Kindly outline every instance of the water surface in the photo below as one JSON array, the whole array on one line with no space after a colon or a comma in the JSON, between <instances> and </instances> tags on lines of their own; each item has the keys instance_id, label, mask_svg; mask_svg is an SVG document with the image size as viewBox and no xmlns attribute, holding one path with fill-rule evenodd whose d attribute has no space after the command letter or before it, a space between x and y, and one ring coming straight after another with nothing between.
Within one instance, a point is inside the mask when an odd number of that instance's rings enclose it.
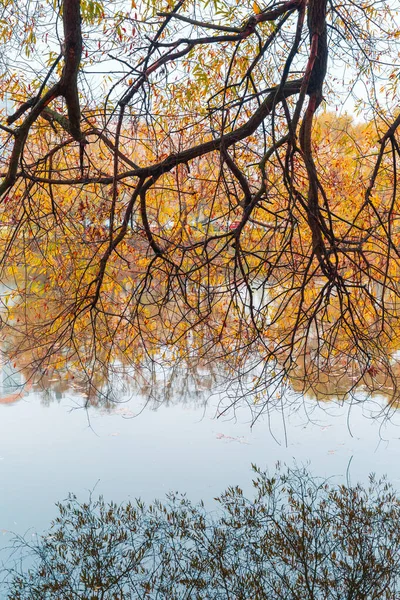
<instances>
[{"instance_id":1,"label":"water surface","mask_svg":"<svg viewBox=\"0 0 400 600\"><path fill-rule=\"evenodd\" d=\"M94 408L84 409L85 398L74 391L59 393L50 401L38 390L32 390L18 397L18 380L11 386L9 378L5 378L0 397L0 524L4 543L9 537L9 531L21 533L45 530L56 513L55 503L73 492L83 501L93 489L95 495L103 494L107 499L121 502L140 497L147 502L163 497L170 490L184 491L194 502L202 499L212 508L214 498L229 485L238 485L249 493L251 486L251 463L273 470L277 460L290 464L309 464L314 473L321 476L366 481L369 472L386 473L399 489L400 439L399 419L395 413L390 422L382 424L381 420L368 418L370 408L376 411L379 407L379 398L369 405L352 407L331 403L318 405L312 400L302 402L299 409L285 418L276 410L259 418L252 428L248 407L216 418L215 398L205 407L193 402L175 403L152 410L151 404L144 408L144 398L138 395L126 394L110 409Z\"/></svg>"}]
</instances>

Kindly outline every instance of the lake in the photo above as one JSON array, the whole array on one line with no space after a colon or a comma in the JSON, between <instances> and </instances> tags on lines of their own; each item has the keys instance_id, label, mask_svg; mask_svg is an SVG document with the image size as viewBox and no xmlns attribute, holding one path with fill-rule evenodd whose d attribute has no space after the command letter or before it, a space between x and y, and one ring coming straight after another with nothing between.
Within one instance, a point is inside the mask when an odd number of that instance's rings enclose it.
<instances>
[{"instance_id":1,"label":"lake","mask_svg":"<svg viewBox=\"0 0 400 600\"><path fill-rule=\"evenodd\" d=\"M92 490L95 496L102 494L106 499L121 502L140 497L147 502L163 497L170 489L185 492L194 502L203 499L208 507L213 508L213 498L230 485L240 485L247 493L251 491L251 463L273 470L276 462L310 464L311 471L317 475L352 481L366 481L369 473L387 474L395 486L400 489L400 419L395 412L389 423L370 416L386 405L384 399L378 397L364 405L317 403L312 398L295 402L284 419L279 409L259 417L252 428L249 408L244 406L217 418L217 398L211 398L207 406L195 397L159 405L157 409L140 394L121 394L119 402L110 407L83 408L86 398L73 389L51 392L33 388L18 396L19 382L17 374L3 373L3 382L0 392L0 527L3 537L2 547L7 546L11 532L32 535L47 528L56 513L55 502L64 499L71 491L84 501Z\"/></svg>"}]
</instances>

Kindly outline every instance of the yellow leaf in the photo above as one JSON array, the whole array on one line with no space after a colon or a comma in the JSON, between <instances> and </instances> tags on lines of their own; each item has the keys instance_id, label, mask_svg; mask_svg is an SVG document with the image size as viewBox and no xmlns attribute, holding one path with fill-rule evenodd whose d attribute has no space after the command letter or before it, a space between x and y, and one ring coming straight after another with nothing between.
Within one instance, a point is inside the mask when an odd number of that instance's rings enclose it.
<instances>
[{"instance_id":1,"label":"yellow leaf","mask_svg":"<svg viewBox=\"0 0 400 600\"><path fill-rule=\"evenodd\" d=\"M253 10L255 14L260 14L262 12L259 6L256 2L253 2Z\"/></svg>"}]
</instances>

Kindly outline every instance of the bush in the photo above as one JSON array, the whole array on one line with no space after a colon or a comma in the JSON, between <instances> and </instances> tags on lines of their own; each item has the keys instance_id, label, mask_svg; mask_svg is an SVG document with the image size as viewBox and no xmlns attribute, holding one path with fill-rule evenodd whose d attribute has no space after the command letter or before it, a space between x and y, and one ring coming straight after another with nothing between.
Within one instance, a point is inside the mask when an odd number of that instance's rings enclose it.
<instances>
[{"instance_id":1,"label":"bush","mask_svg":"<svg viewBox=\"0 0 400 600\"><path fill-rule=\"evenodd\" d=\"M273 477L255 468L254 497L248 500L238 487L230 488L218 499L220 510L216 513L207 512L202 504L194 505L184 496L170 495L164 503L157 501L147 508L141 501L120 505L106 503L102 498L81 504L74 495L58 505L59 513L48 533L32 544L21 538L15 540L16 547L26 556L28 550L35 563L29 569L16 567L9 572L8 598L15 600L76 599L90 600L161 599L175 600L216 599L230 600L393 599L399 593L400 533L400 500L389 483L371 477L368 487L337 485L315 478L305 469L281 469L279 465Z\"/></svg>"}]
</instances>

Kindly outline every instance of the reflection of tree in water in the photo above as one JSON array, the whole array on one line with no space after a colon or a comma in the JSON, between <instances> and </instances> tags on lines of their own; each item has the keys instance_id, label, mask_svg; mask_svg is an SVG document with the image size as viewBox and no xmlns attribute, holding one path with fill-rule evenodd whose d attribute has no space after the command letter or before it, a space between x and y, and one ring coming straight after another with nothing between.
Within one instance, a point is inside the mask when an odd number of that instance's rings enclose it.
<instances>
[{"instance_id":1,"label":"reflection of tree in water","mask_svg":"<svg viewBox=\"0 0 400 600\"><path fill-rule=\"evenodd\" d=\"M358 339L344 327L339 299L333 296L324 308L317 308L325 293L323 285L318 278L309 284L307 300L313 315L296 325L296 337L292 336L297 294L288 300L282 315L282 294L286 294L285 280L265 282L255 278L250 289L238 285L225 274L218 285L213 285L213 303L207 317L193 326L191 313L184 313L185 304L176 296L174 307L148 295L146 317L127 346L119 339L93 340L93 330L80 334L81 347L77 348L72 341L43 355L42 347L32 348L32 342L22 324L11 332L7 340L9 383L19 377L33 387L45 403L58 401L66 394L76 396L84 406L99 406L111 410L115 403L125 402L132 396L139 396L142 403L153 408L178 403L204 406L211 397L218 406L218 414L232 412L242 403L249 408L254 420L262 411L294 404L304 395L323 401L350 399L360 401L373 394L385 397L391 409L395 406L399 388L400 367L396 353L399 328L395 298L386 293L386 308L392 310L391 338L378 336L380 325L373 313L365 313ZM31 305L25 300L20 308L16 302L10 310L13 322L34 321L37 297L33 296ZM104 332L99 325L97 334Z\"/></svg>"},{"instance_id":2,"label":"reflection of tree in water","mask_svg":"<svg viewBox=\"0 0 400 600\"><path fill-rule=\"evenodd\" d=\"M166 347L156 355L141 355L141 365L132 364L129 356L121 356L113 365L98 360L96 369L89 372L63 362L61 367L57 368L58 357L44 368L39 366L31 353L21 353L22 367L14 361L5 361L3 375L3 401L10 402L18 400L24 391L34 390L45 404L59 401L66 396L74 396L79 406L96 407L112 411L116 404L125 403L135 396L143 406L156 410L161 405L185 404L202 408L211 400L213 406L218 406L217 414L231 414L241 405L247 406L254 420L265 410L286 407L297 407L303 397L320 401L360 401L376 396L378 400L387 399L387 416L397 405L396 398L400 375L400 367L396 360L380 364L385 358L378 359L362 374L342 352L335 363L326 362L320 350L318 337L310 335L304 352L299 352L295 360L283 352L273 364L265 360L263 344L241 345L237 350L241 353L239 365L236 360L236 347L223 357L218 346L212 347L206 336L208 332L206 327L202 335L202 343L208 350L201 356L196 356L192 349L193 333L185 340L186 351L177 357ZM227 320L226 335L234 339L236 332L230 330Z\"/></svg>"},{"instance_id":3,"label":"reflection of tree in water","mask_svg":"<svg viewBox=\"0 0 400 600\"><path fill-rule=\"evenodd\" d=\"M24 394L32 391L39 395L44 405L60 401L67 396L75 396L78 402L80 397L82 406L113 410L115 406L137 396L143 404L154 410L162 405L187 404L193 406L204 406L209 398L216 393L219 388L223 389L223 366L213 363L208 365L194 362L190 364L179 363L170 368L164 367L153 360L149 359L146 365L140 369L134 370L127 365L114 366L103 371L99 370L89 381L80 372L63 369L58 371L49 369L42 372L28 363L24 368L18 368L17 364L6 360L3 368L5 384L0 389L0 404L3 397L12 402L12 398L19 399Z\"/></svg>"},{"instance_id":4,"label":"reflection of tree in water","mask_svg":"<svg viewBox=\"0 0 400 600\"><path fill-rule=\"evenodd\" d=\"M141 501L120 505L91 498L82 504L73 496L58 505L59 515L48 532L36 540L18 538L14 548L31 561L29 570L20 565L9 572L9 600L70 600L74 598L97 600L159 599L172 600L328 600L347 598L368 600L397 598L400 590L400 536L398 524L400 516L400 499L386 482L372 479L367 487L333 484L313 477L304 469L280 469L272 476L258 471L254 484L254 496L248 500L237 486L228 488L219 499L220 512L208 513L202 504L194 505L184 496L170 495L165 502L156 501L148 508Z\"/></svg>"}]
</instances>

